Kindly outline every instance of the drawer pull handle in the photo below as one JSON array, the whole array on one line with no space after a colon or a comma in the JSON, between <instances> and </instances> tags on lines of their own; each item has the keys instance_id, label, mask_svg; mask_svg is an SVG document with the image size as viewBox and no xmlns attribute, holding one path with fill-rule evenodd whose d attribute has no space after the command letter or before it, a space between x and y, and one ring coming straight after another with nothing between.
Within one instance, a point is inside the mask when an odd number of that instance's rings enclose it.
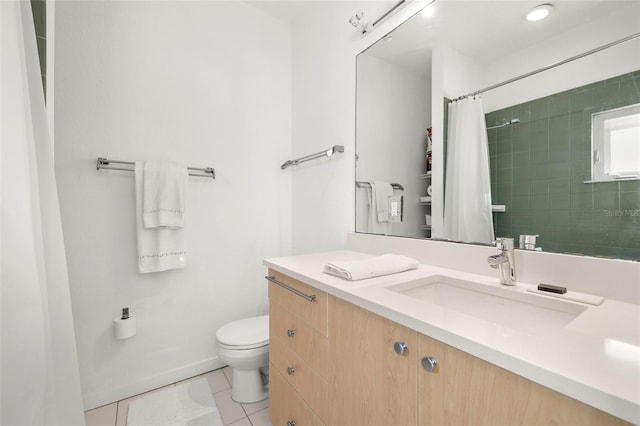
<instances>
[{"instance_id":1,"label":"drawer pull handle","mask_svg":"<svg viewBox=\"0 0 640 426\"><path fill-rule=\"evenodd\" d=\"M275 279L275 276L265 276L266 279L271 282L278 285L291 292L301 297L310 302L314 302L312 301L315 300L316 296L314 295L307 295L281 282Z\"/></svg>"},{"instance_id":2,"label":"drawer pull handle","mask_svg":"<svg viewBox=\"0 0 640 426\"><path fill-rule=\"evenodd\" d=\"M293 367L288 367L287 370L287 374L289 375L293 375L295 371L295 368Z\"/></svg>"},{"instance_id":3,"label":"drawer pull handle","mask_svg":"<svg viewBox=\"0 0 640 426\"><path fill-rule=\"evenodd\" d=\"M429 372L433 372L437 364L437 360L433 357L423 357L421 361L422 366L425 370Z\"/></svg>"},{"instance_id":4,"label":"drawer pull handle","mask_svg":"<svg viewBox=\"0 0 640 426\"><path fill-rule=\"evenodd\" d=\"M287 426L295 426L295 421L291 420L292 421L287 421Z\"/></svg>"},{"instance_id":5,"label":"drawer pull handle","mask_svg":"<svg viewBox=\"0 0 640 426\"><path fill-rule=\"evenodd\" d=\"M287 336L289 337L293 337L295 334L295 330L293 329L288 329L287 332Z\"/></svg>"},{"instance_id":6,"label":"drawer pull handle","mask_svg":"<svg viewBox=\"0 0 640 426\"><path fill-rule=\"evenodd\" d=\"M403 356L407 350L408 348L405 342L395 342L394 345L394 350L398 355Z\"/></svg>"}]
</instances>

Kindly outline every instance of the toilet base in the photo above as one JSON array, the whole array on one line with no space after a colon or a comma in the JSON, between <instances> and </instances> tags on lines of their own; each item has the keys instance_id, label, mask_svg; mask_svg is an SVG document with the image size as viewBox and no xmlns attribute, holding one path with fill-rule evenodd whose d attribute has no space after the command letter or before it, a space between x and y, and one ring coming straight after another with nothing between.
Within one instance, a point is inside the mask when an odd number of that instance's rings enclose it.
<instances>
[{"instance_id":1,"label":"toilet base","mask_svg":"<svg viewBox=\"0 0 640 426\"><path fill-rule=\"evenodd\" d=\"M268 391L264 385L260 369L246 370L233 369L233 377L232 392L231 396L234 401L241 403L252 403L264 400L268 398Z\"/></svg>"}]
</instances>

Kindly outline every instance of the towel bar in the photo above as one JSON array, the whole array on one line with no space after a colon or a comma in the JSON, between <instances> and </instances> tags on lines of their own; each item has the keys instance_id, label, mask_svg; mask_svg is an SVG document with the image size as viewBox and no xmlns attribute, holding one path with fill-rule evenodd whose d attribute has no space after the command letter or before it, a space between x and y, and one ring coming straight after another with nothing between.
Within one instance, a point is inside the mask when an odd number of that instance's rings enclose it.
<instances>
[{"instance_id":1,"label":"towel bar","mask_svg":"<svg viewBox=\"0 0 640 426\"><path fill-rule=\"evenodd\" d=\"M356 187L360 189L367 188L371 188L370 182L356 181ZM396 183L390 183L391 187L395 190L397 190L404 191L404 187L400 184Z\"/></svg>"},{"instance_id":2,"label":"towel bar","mask_svg":"<svg viewBox=\"0 0 640 426\"><path fill-rule=\"evenodd\" d=\"M295 165L312 160L326 156L329 157L335 153L339 153L344 152L344 146L339 145L335 145L330 148L310 155L293 160L289 160L281 165L281 169L285 169L290 166Z\"/></svg>"},{"instance_id":3,"label":"towel bar","mask_svg":"<svg viewBox=\"0 0 640 426\"><path fill-rule=\"evenodd\" d=\"M314 295L307 295L275 279L275 276L265 276L266 279L271 282L278 285L287 290L305 299L310 302L314 302L312 301L315 300L316 296Z\"/></svg>"},{"instance_id":4,"label":"towel bar","mask_svg":"<svg viewBox=\"0 0 640 426\"><path fill-rule=\"evenodd\" d=\"M110 160L106 158L100 157L97 159L96 170L105 169L113 170L130 171L135 171L130 168L112 166L111 163L128 165L134 166L136 164L130 161ZM215 169L210 167L202 168L188 167L189 173L190 176L209 177L215 179Z\"/></svg>"}]
</instances>

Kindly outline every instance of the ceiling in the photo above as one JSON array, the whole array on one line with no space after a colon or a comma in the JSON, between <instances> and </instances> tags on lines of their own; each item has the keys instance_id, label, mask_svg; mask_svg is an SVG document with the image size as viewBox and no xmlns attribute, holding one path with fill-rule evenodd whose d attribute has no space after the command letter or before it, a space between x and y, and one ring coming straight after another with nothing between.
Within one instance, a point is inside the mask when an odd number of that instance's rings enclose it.
<instances>
[{"instance_id":1,"label":"ceiling","mask_svg":"<svg viewBox=\"0 0 640 426\"><path fill-rule=\"evenodd\" d=\"M394 30L391 38L383 39L366 51L379 57L423 72L429 68L431 50L438 45L444 44L473 59L481 64L485 64L562 33L573 27L592 22L625 6L633 4L640 4L638 0L617 1L613 0L550 0L554 7L553 13L546 19L536 22L529 22L524 19L525 14L533 7L545 2L545 0L465 0L437 0L434 4L434 13L432 17L415 16Z\"/></svg>"}]
</instances>

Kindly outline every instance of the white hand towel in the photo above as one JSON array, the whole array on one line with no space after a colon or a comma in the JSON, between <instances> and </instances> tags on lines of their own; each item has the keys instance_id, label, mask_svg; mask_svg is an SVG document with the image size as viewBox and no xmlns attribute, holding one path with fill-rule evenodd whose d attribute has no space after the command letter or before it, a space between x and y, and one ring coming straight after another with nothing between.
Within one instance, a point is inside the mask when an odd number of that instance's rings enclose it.
<instances>
[{"instance_id":1,"label":"white hand towel","mask_svg":"<svg viewBox=\"0 0 640 426\"><path fill-rule=\"evenodd\" d=\"M375 199L377 218L377 222L389 222L389 197L393 196L393 188L389 183L380 181L373 181L372 184L372 192Z\"/></svg>"},{"instance_id":2,"label":"white hand towel","mask_svg":"<svg viewBox=\"0 0 640 426\"><path fill-rule=\"evenodd\" d=\"M143 195L144 163L136 160L135 168L136 210L136 223L138 258L138 269L140 273L157 272L173 269L180 269L186 267L186 253L184 241L185 236L185 232L182 228L174 229L166 228L145 229L143 222Z\"/></svg>"},{"instance_id":3,"label":"white hand towel","mask_svg":"<svg viewBox=\"0 0 640 426\"><path fill-rule=\"evenodd\" d=\"M373 181L369 181L370 188L367 188L368 204L367 233L370 233L387 235L391 234L392 229L391 227L391 223L387 221L382 222L378 221L378 212L376 192L376 183Z\"/></svg>"},{"instance_id":4,"label":"white hand towel","mask_svg":"<svg viewBox=\"0 0 640 426\"><path fill-rule=\"evenodd\" d=\"M144 162L143 195L143 219L144 227L148 229L164 227L173 228L183 228L186 206L186 197L188 174L187 168L176 163L167 161Z\"/></svg>"},{"instance_id":5,"label":"white hand towel","mask_svg":"<svg viewBox=\"0 0 640 426\"><path fill-rule=\"evenodd\" d=\"M390 254L386 254L368 259L353 261L340 261L330 262L325 265L324 272L344 279L353 281L397 273L417 268L419 264L417 260L405 256Z\"/></svg>"}]
</instances>

